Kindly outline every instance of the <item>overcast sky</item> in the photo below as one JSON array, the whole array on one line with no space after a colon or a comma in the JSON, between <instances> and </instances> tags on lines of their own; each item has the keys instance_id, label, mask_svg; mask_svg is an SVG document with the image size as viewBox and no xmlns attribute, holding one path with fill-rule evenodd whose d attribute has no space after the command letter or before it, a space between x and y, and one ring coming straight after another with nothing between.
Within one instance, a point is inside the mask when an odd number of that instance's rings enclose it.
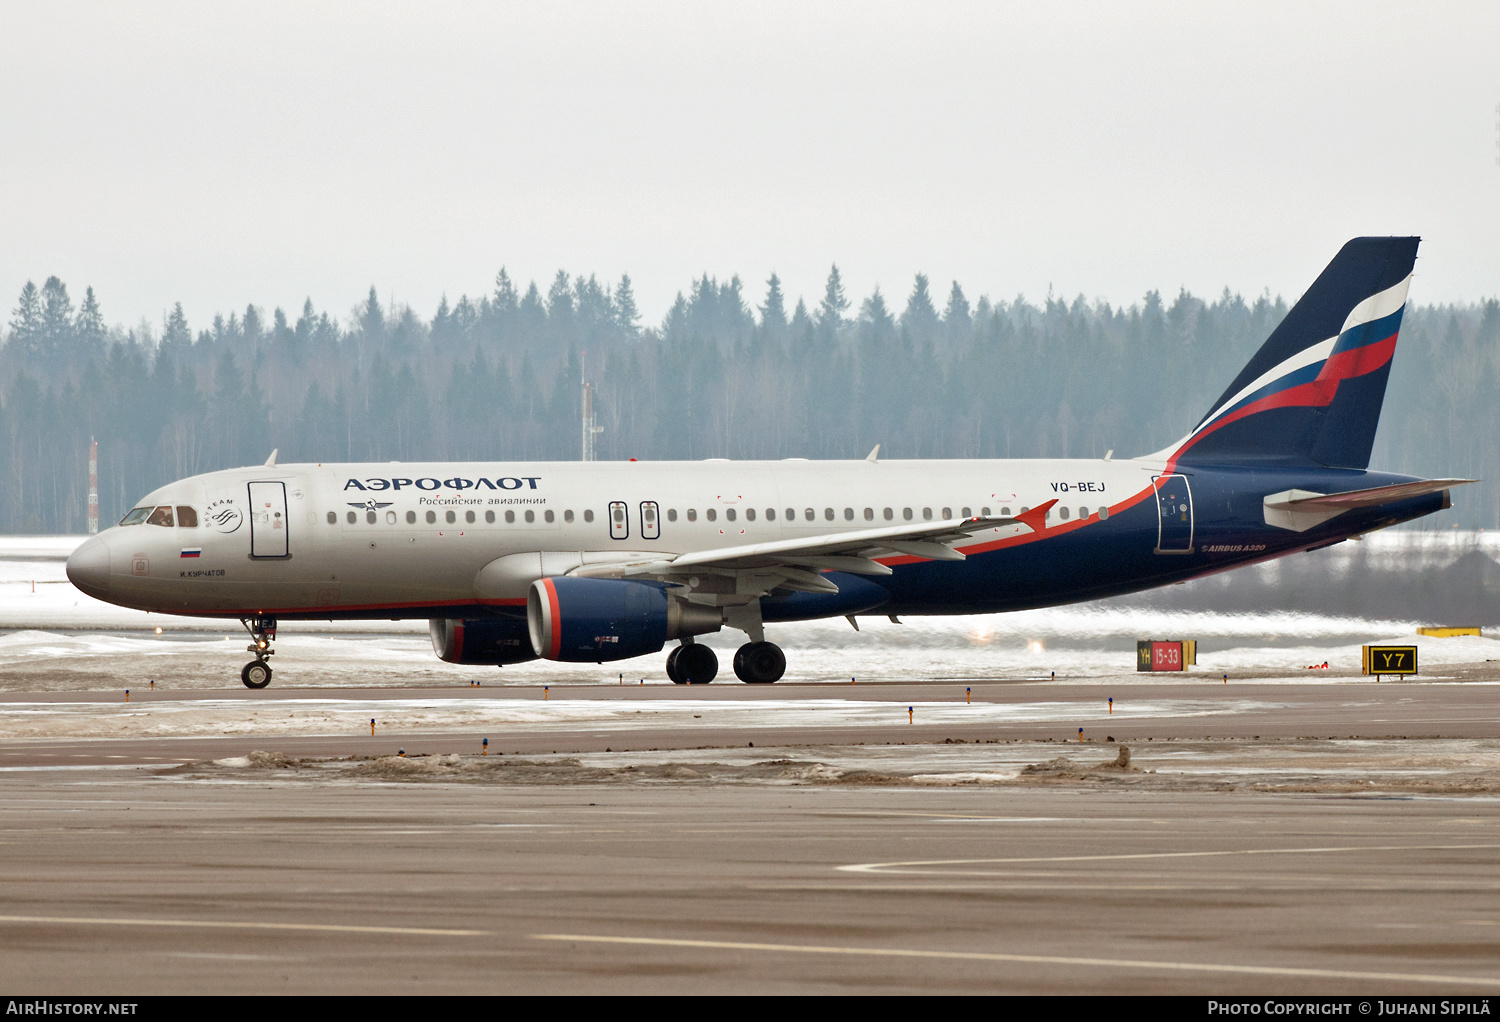
<instances>
[{"instance_id":1,"label":"overcast sky","mask_svg":"<svg viewBox=\"0 0 1500 1022\"><path fill-rule=\"evenodd\" d=\"M1422 234L1415 301L1471 300L1500 293L1500 4L1285 4L599 3L34 4L2 0L0 18L0 299L6 321L24 280L60 275L77 298L92 283L110 323L155 322L180 299L194 328L247 303L298 310L306 297L343 320L372 284L429 317L441 294L487 293L500 266L545 288L558 267L612 281L629 271L647 322L655 323L694 275L741 275L755 304L772 270L813 305L836 261L856 302L878 284L899 310L919 270L942 296L956 277L972 299L1081 293L1128 305L1150 288L1298 295L1345 240L1358 234Z\"/></svg>"}]
</instances>

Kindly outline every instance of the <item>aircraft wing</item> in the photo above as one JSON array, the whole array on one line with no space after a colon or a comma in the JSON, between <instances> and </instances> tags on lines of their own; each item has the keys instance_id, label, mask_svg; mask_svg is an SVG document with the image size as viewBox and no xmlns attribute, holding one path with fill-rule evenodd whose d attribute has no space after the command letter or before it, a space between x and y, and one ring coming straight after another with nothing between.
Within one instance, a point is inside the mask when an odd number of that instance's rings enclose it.
<instances>
[{"instance_id":1,"label":"aircraft wing","mask_svg":"<svg viewBox=\"0 0 1500 1022\"><path fill-rule=\"evenodd\" d=\"M837 585L821 576L823 571L843 571L861 574L890 575L892 569L875 561L875 557L912 556L936 560L963 560L966 556L953 547L983 531L1020 524L1039 532L1045 525L1045 515L1055 501L1050 501L1015 517L974 517L850 531L762 543L736 545L646 560L582 566L569 574L593 577L650 577L673 582L673 576L700 575L728 575L743 580L756 592L781 587L813 592L837 592ZM744 595L746 588L737 585L735 591Z\"/></svg>"}]
</instances>

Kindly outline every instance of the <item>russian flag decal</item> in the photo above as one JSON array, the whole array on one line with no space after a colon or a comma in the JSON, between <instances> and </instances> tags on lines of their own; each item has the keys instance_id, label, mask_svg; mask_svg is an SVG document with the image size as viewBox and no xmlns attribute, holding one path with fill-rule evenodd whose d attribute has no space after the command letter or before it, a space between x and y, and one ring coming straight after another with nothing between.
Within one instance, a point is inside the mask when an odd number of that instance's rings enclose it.
<instances>
[{"instance_id":1,"label":"russian flag decal","mask_svg":"<svg viewBox=\"0 0 1500 1022\"><path fill-rule=\"evenodd\" d=\"M201 556L201 548L182 548L180 554L180 558L196 558Z\"/></svg>"}]
</instances>

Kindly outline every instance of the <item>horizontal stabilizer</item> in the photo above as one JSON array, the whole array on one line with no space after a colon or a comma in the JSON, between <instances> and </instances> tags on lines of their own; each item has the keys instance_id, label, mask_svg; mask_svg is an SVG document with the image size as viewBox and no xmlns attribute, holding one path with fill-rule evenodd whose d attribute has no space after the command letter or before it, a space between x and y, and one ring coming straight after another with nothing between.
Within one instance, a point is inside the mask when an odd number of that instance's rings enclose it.
<instances>
[{"instance_id":1,"label":"horizontal stabilizer","mask_svg":"<svg viewBox=\"0 0 1500 1022\"><path fill-rule=\"evenodd\" d=\"M1294 489L1268 495L1264 499L1264 513L1266 524L1302 533L1346 511L1359 508L1375 507L1446 490L1452 487L1474 482L1470 479L1435 479L1410 482L1330 494Z\"/></svg>"}]
</instances>

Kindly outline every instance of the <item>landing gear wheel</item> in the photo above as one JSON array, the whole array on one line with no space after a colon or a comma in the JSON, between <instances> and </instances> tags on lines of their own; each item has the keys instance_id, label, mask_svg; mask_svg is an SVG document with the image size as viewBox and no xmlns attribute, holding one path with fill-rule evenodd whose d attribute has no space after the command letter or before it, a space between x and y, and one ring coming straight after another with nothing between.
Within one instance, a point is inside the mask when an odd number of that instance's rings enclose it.
<instances>
[{"instance_id":1,"label":"landing gear wheel","mask_svg":"<svg viewBox=\"0 0 1500 1022\"><path fill-rule=\"evenodd\" d=\"M679 655L685 647L679 646L670 651L666 661L665 669L669 679L675 684L685 684L685 679L678 670L677 666Z\"/></svg>"},{"instance_id":2,"label":"landing gear wheel","mask_svg":"<svg viewBox=\"0 0 1500 1022\"><path fill-rule=\"evenodd\" d=\"M674 677L673 680L683 684L707 684L715 678L718 668L717 658L712 649L700 644L695 643L680 646L675 654L675 663L669 657L669 668L674 668L681 679Z\"/></svg>"},{"instance_id":3,"label":"landing gear wheel","mask_svg":"<svg viewBox=\"0 0 1500 1022\"><path fill-rule=\"evenodd\" d=\"M774 683L783 676L786 668L786 661L782 650L774 643L762 641L748 643L739 648L735 655L733 664L735 673L745 683Z\"/></svg>"},{"instance_id":4,"label":"landing gear wheel","mask_svg":"<svg viewBox=\"0 0 1500 1022\"><path fill-rule=\"evenodd\" d=\"M245 686L252 689L263 689L269 685L272 675L271 669L265 661L257 659L245 665L241 673L242 681Z\"/></svg>"}]
</instances>

